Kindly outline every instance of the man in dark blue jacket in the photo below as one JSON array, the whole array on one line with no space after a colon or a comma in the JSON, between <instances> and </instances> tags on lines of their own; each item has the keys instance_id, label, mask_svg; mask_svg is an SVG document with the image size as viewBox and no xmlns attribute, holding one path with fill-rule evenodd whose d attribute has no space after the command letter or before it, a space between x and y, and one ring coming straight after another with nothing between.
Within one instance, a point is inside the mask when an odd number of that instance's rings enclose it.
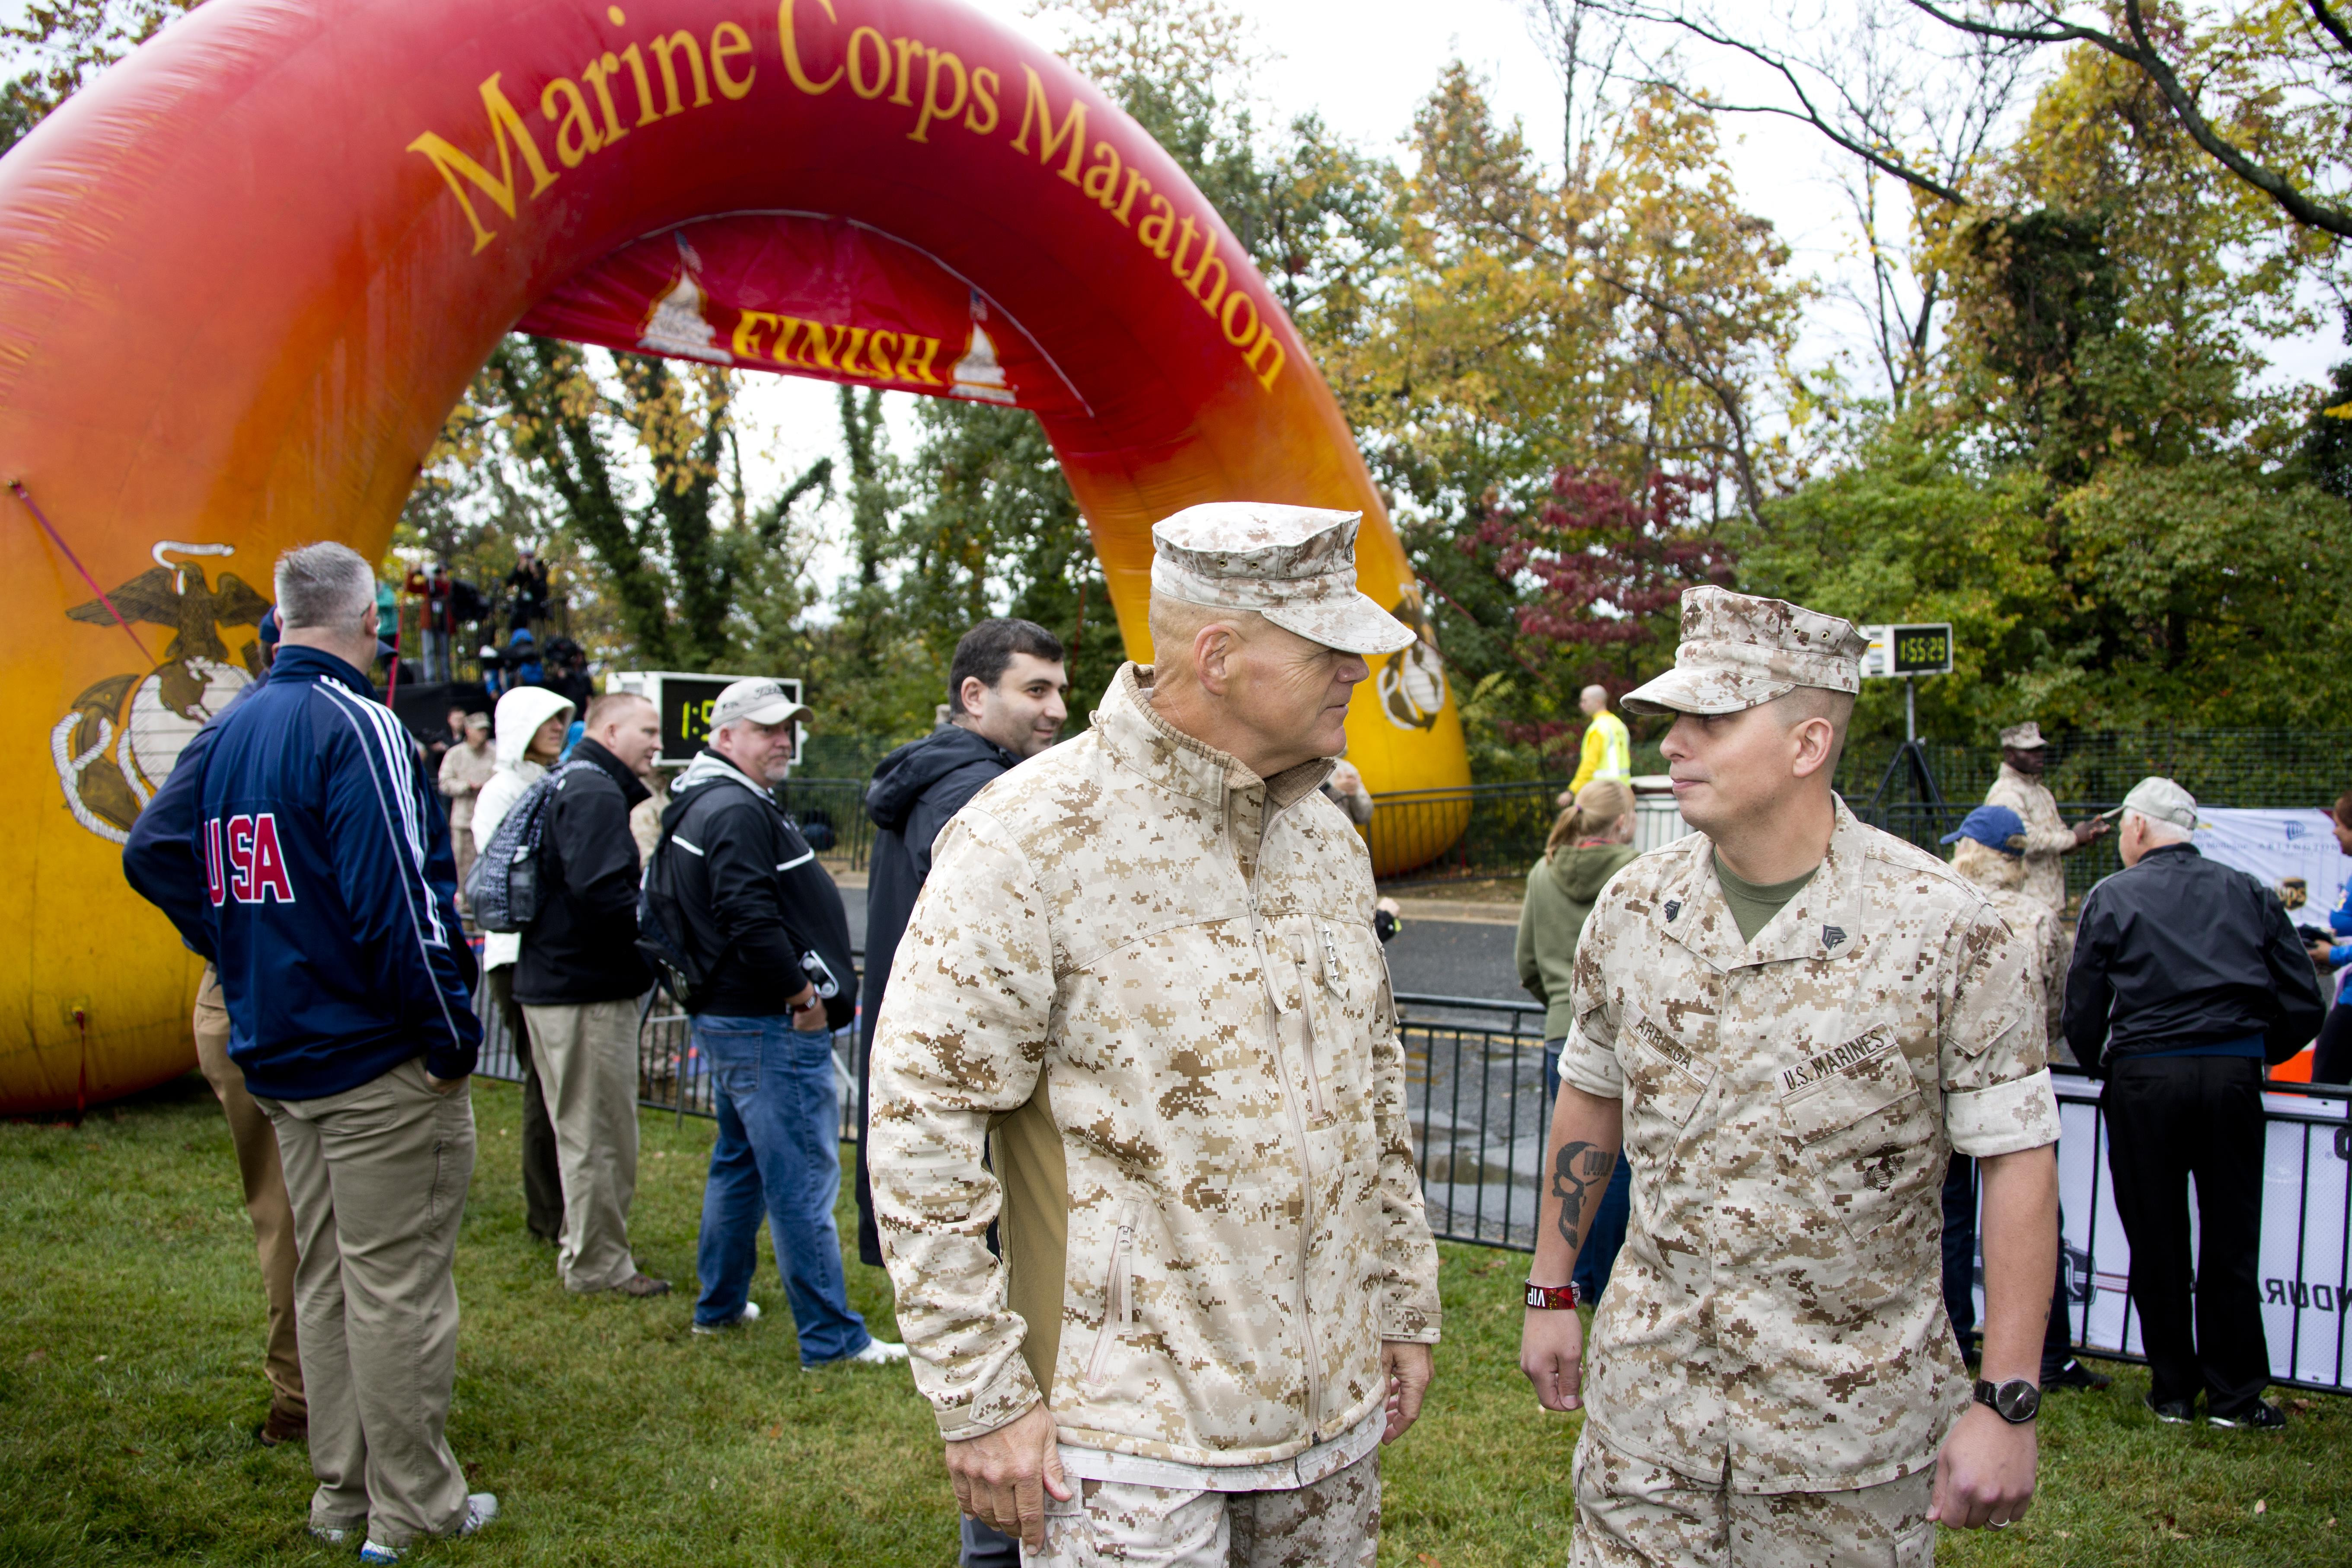
<instances>
[{"instance_id":1,"label":"man in dark blue jacket","mask_svg":"<svg viewBox=\"0 0 2352 1568\"><path fill-rule=\"evenodd\" d=\"M878 830L870 858L858 1058L860 1105L865 1106L872 1043L893 959L929 868L932 844L948 821L989 782L1054 744L1066 719L1068 684L1062 644L1046 629L1024 619L995 618L976 624L960 641L950 666L948 721L928 736L895 750L879 763L866 795L867 813ZM962 1568L1009 1568L1018 1561L1018 1542L978 1521L962 1520ZM856 1184L860 1260L878 1268L883 1262L874 1215L865 1138L857 1146Z\"/></svg>"},{"instance_id":2,"label":"man in dark blue jacket","mask_svg":"<svg viewBox=\"0 0 2352 1568\"><path fill-rule=\"evenodd\" d=\"M459 1316L451 1265L476 1145L468 1088L481 1034L468 995L474 967L454 910L454 866L446 825L415 744L362 674L378 645L373 573L346 546L322 542L287 552L276 567L282 643L268 682L218 724L195 775L194 856L205 877L198 938L215 957L231 1026L229 1054L276 1130L300 1251L295 1290L313 1472L312 1533L340 1542L364 1526L368 1561L394 1561L416 1537L472 1533L497 1512L495 1496L472 1494L445 1437Z\"/></svg>"}]
</instances>

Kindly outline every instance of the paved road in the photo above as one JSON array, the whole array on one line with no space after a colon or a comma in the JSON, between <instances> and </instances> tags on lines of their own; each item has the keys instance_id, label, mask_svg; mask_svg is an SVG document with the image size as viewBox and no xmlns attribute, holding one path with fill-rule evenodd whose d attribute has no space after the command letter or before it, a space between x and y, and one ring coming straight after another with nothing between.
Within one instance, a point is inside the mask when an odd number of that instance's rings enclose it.
<instances>
[{"instance_id":1,"label":"paved road","mask_svg":"<svg viewBox=\"0 0 2352 1568\"><path fill-rule=\"evenodd\" d=\"M1516 931L1514 926L1410 917L1387 951L1393 983L1399 992L1528 1001L1517 982L1513 956Z\"/></svg>"}]
</instances>

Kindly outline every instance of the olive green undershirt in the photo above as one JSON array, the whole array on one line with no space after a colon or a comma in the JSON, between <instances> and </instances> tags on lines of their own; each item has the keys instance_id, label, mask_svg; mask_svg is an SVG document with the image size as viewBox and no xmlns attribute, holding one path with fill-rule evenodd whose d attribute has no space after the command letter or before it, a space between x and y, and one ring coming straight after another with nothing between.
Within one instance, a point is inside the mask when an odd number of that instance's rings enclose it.
<instances>
[{"instance_id":1,"label":"olive green undershirt","mask_svg":"<svg viewBox=\"0 0 2352 1568\"><path fill-rule=\"evenodd\" d=\"M1731 872L1717 853L1713 859L1713 868L1726 902L1745 942L1750 942L1779 911L1809 883L1819 869L1819 866L1792 879L1771 884L1752 884Z\"/></svg>"}]
</instances>

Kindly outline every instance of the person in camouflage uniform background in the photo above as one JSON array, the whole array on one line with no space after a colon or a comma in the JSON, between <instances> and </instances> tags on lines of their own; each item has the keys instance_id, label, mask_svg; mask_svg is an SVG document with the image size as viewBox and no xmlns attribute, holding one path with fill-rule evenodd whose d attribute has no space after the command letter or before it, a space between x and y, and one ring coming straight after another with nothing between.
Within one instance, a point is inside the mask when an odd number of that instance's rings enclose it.
<instances>
[{"instance_id":1,"label":"person in camouflage uniform background","mask_svg":"<svg viewBox=\"0 0 2352 1568\"><path fill-rule=\"evenodd\" d=\"M1685 593L1676 668L1622 700L1628 711L1677 715L1663 744L1684 818L1699 830L1619 872L1597 903L1580 946L1520 1362L1546 1408L1586 1410L1575 1463L1572 1564L1924 1564L1932 1560L1935 1524L2005 1526L2025 1512L2034 1486L2033 1384L2056 1258L2056 1114L2031 952L1982 895L1935 857L1857 821L1830 788L1865 646L1850 623L1786 604L1705 587ZM1940 1190L1953 1150L1983 1162L1987 1226L1985 1377L1976 1404L1940 1302ZM1634 1169L1633 1225L1593 1323L1590 1369L1577 1317L1561 1300L1587 1218L1622 1150Z\"/></svg>"},{"instance_id":2,"label":"person in camouflage uniform background","mask_svg":"<svg viewBox=\"0 0 2352 1568\"><path fill-rule=\"evenodd\" d=\"M1939 841L1953 846L1952 869L1979 890L2026 943L2042 1003L2046 1036L2054 1057L2061 1038L2065 966L2073 947L2059 914L2043 900L2025 891L2024 825L2012 809L2000 806L1976 807L1956 830Z\"/></svg>"},{"instance_id":3,"label":"person in camouflage uniform background","mask_svg":"<svg viewBox=\"0 0 2352 1568\"><path fill-rule=\"evenodd\" d=\"M2023 826L2022 890L2062 915L2068 902L2063 858L2095 841L2109 831L2109 823L2095 816L2071 826L2063 823L2053 793L2042 781L2047 765L2047 743L2035 721L2030 721L2003 729L1999 735L2004 761L1985 797L1985 804L2016 811ZM2062 923L2060 931L2070 952L2071 931Z\"/></svg>"},{"instance_id":4,"label":"person in camouflage uniform background","mask_svg":"<svg viewBox=\"0 0 2352 1568\"><path fill-rule=\"evenodd\" d=\"M1416 1418L1438 1334L1437 1266L1410 1146L1402 1047L1379 942L1369 855L1343 811L1322 795L1364 657L1401 648L1413 634L1355 588L1355 513L1224 503L1189 509L1156 527L1151 626L1158 663L1123 667L1085 735L1024 762L987 786L949 823L892 969L873 1047L870 1165L878 1232L919 1387L935 1407L960 1504L973 1517L1023 1539L1029 1564L1372 1564L1379 1508L1378 1448Z\"/></svg>"}]
</instances>

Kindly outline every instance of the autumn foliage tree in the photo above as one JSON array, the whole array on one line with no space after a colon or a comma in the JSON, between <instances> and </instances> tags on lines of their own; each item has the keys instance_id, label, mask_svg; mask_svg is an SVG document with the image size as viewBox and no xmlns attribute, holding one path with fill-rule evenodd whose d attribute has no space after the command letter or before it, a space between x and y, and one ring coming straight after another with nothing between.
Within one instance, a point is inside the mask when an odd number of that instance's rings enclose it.
<instances>
[{"instance_id":1,"label":"autumn foliage tree","mask_svg":"<svg viewBox=\"0 0 2352 1568\"><path fill-rule=\"evenodd\" d=\"M1455 544L1460 554L1480 559L1496 578L1517 590L1512 656L1526 677L1530 717L1502 721L1501 731L1513 742L1545 753L1582 725L1573 698L1586 685L1601 684L1614 695L1633 687L1671 658L1684 590L1702 584L1733 585L1736 563L1729 547L1696 519L1696 504L1711 488L1703 480L1654 468L1632 486L1608 471L1562 466L1552 473L1548 492L1533 506L1494 500Z\"/></svg>"}]
</instances>

